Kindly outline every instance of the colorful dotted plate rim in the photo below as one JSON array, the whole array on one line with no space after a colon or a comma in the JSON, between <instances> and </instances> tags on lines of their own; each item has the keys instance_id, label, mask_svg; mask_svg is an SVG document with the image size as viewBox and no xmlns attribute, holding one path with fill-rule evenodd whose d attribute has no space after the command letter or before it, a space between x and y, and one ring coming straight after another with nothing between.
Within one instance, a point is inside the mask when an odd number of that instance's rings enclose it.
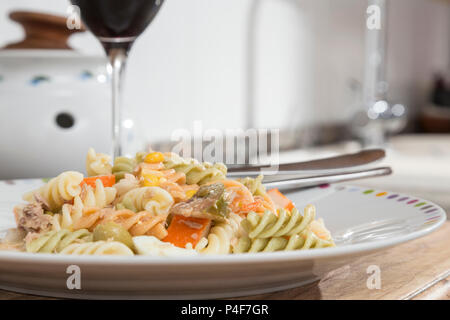
<instances>
[{"instance_id":1,"label":"colorful dotted plate rim","mask_svg":"<svg viewBox=\"0 0 450 320\"><path fill-rule=\"evenodd\" d=\"M435 215L441 208L435 204L417 197L404 195L399 193L385 191L369 188L353 186L340 186L335 186L336 191L358 192L364 195L371 196L378 198L383 198L387 200L394 201L416 208L422 212L426 216L424 224L429 224L434 223L440 219L442 215ZM319 188L327 188L331 185L325 185L319 186Z\"/></svg>"}]
</instances>

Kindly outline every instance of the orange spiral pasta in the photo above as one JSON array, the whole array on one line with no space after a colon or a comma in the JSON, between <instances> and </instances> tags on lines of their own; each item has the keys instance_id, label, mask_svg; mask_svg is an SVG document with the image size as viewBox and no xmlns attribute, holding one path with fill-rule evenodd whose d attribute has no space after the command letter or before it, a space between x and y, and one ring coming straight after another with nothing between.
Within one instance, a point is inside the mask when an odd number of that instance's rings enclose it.
<instances>
[{"instance_id":1,"label":"orange spiral pasta","mask_svg":"<svg viewBox=\"0 0 450 320\"><path fill-rule=\"evenodd\" d=\"M263 213L268 210L276 214L277 214L277 209L276 211L275 205L270 197L266 194L264 195L258 196L254 196L256 207L254 211L255 212L259 213Z\"/></svg>"},{"instance_id":2,"label":"orange spiral pasta","mask_svg":"<svg viewBox=\"0 0 450 320\"><path fill-rule=\"evenodd\" d=\"M247 205L256 202L252 194L247 187L241 183L235 180L228 179L224 179L216 182L221 183L225 186L226 191L229 195L229 202L230 200L229 206L232 212L239 214L246 213L241 209Z\"/></svg>"},{"instance_id":3,"label":"orange spiral pasta","mask_svg":"<svg viewBox=\"0 0 450 320\"><path fill-rule=\"evenodd\" d=\"M151 212L143 211L136 213L127 209L119 210L115 210L108 208L100 209L93 207L83 209L83 215L74 223L73 228L74 230L83 229L87 229L91 231L98 225L107 222L114 222L120 225L130 232L131 236L149 235L154 236L161 240L163 238L168 234L164 226L167 217L163 215L153 215Z\"/></svg>"},{"instance_id":4,"label":"orange spiral pasta","mask_svg":"<svg viewBox=\"0 0 450 320\"><path fill-rule=\"evenodd\" d=\"M268 210L272 212L277 215L277 212L274 204L270 197L267 194L257 195L254 196L248 188L242 183L238 181L229 179L225 179L217 182L223 183L227 192L229 193L230 203L230 208L232 212L242 215L246 215L250 212L263 213Z\"/></svg>"},{"instance_id":5,"label":"orange spiral pasta","mask_svg":"<svg viewBox=\"0 0 450 320\"><path fill-rule=\"evenodd\" d=\"M160 187L168 192L169 192L176 202L184 201L190 198L199 188L199 186L195 184L191 185L183 184L185 185L180 185L174 182L166 181L164 181L160 183Z\"/></svg>"},{"instance_id":6,"label":"orange spiral pasta","mask_svg":"<svg viewBox=\"0 0 450 320\"><path fill-rule=\"evenodd\" d=\"M173 197L175 202L186 201L194 193L198 190L199 186L196 184L186 185L186 174L182 172L178 172L174 169L164 169L163 163L141 163L138 167L137 174L140 176L143 186L158 186L167 191Z\"/></svg>"}]
</instances>

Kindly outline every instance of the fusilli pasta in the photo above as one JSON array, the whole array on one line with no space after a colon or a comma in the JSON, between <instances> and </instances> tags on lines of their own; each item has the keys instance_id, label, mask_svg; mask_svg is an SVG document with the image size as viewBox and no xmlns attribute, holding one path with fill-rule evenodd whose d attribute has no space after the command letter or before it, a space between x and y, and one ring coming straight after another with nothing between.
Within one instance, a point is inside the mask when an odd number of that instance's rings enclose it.
<instances>
[{"instance_id":1,"label":"fusilli pasta","mask_svg":"<svg viewBox=\"0 0 450 320\"><path fill-rule=\"evenodd\" d=\"M88 176L107 175L112 173L112 167L110 163L111 157L108 155L101 153L96 153L93 148L89 148L86 159L86 169Z\"/></svg>"},{"instance_id":2,"label":"fusilli pasta","mask_svg":"<svg viewBox=\"0 0 450 320\"><path fill-rule=\"evenodd\" d=\"M154 236L161 240L163 238L168 234L164 226L166 219L166 215L156 215L146 211L142 211L137 213L127 209L120 210L104 209L100 210L96 208L88 208L84 210L82 217L73 225L74 230L81 229L87 229L92 231L97 225L108 222L114 222L121 225L124 228L133 236L148 235Z\"/></svg>"},{"instance_id":3,"label":"fusilli pasta","mask_svg":"<svg viewBox=\"0 0 450 320\"><path fill-rule=\"evenodd\" d=\"M131 174L125 173L124 178L119 181L113 186L116 190L116 200L113 202L117 203L120 202L125 194L131 190L137 188L141 185L139 181L135 176Z\"/></svg>"},{"instance_id":4,"label":"fusilli pasta","mask_svg":"<svg viewBox=\"0 0 450 320\"><path fill-rule=\"evenodd\" d=\"M122 201L120 205L126 208L135 212L144 211L144 210L152 213L156 215L167 215L170 209L174 202L173 198L168 192L163 189L159 187L140 187L142 188L137 188L130 191L125 194Z\"/></svg>"},{"instance_id":5,"label":"fusilli pasta","mask_svg":"<svg viewBox=\"0 0 450 320\"><path fill-rule=\"evenodd\" d=\"M112 203L116 195L116 189L110 187L104 188L101 180L96 180L96 188L93 190L91 186L85 185L82 188L80 196L75 196L73 205L65 204L62 206L61 213L54 214L52 218L52 230L68 229L72 231L74 223L78 221L82 217L83 209L87 207L104 208Z\"/></svg>"},{"instance_id":6,"label":"fusilli pasta","mask_svg":"<svg viewBox=\"0 0 450 320\"><path fill-rule=\"evenodd\" d=\"M252 239L248 237L244 237L240 238L236 246L233 247L233 253L243 253L247 252L249 253L281 251L298 250L311 249L316 248L331 247L335 246L334 242L329 240L325 240L318 237L310 230L304 230L302 233L293 235L288 237L280 237L260 238Z\"/></svg>"},{"instance_id":7,"label":"fusilli pasta","mask_svg":"<svg viewBox=\"0 0 450 320\"><path fill-rule=\"evenodd\" d=\"M135 156L135 161L136 159L137 164L139 164L144 161L145 157L147 156L148 152L140 151L141 152L137 152Z\"/></svg>"},{"instance_id":8,"label":"fusilli pasta","mask_svg":"<svg viewBox=\"0 0 450 320\"><path fill-rule=\"evenodd\" d=\"M315 208L312 204L305 207L303 217L295 207L291 212L283 209L279 209L279 215L277 216L273 213L267 210L262 216L254 212L250 212L242 223L243 228L248 232L248 236L253 239L256 238L266 238L286 236L291 236L300 233L308 227L315 217Z\"/></svg>"},{"instance_id":9,"label":"fusilli pasta","mask_svg":"<svg viewBox=\"0 0 450 320\"><path fill-rule=\"evenodd\" d=\"M74 203L73 205L68 204L64 204L61 210L61 213L53 214L51 222L52 226L52 230L58 231L64 229L73 230L73 224L81 218L84 206L79 196L75 196Z\"/></svg>"},{"instance_id":10,"label":"fusilli pasta","mask_svg":"<svg viewBox=\"0 0 450 320\"><path fill-rule=\"evenodd\" d=\"M25 244L27 252L40 253L55 253L59 252L71 244L83 242L92 241L92 235L87 229L81 229L71 233L68 229L64 229L57 231L52 231L45 233L41 235L37 238Z\"/></svg>"},{"instance_id":11,"label":"fusilli pasta","mask_svg":"<svg viewBox=\"0 0 450 320\"><path fill-rule=\"evenodd\" d=\"M36 193L43 197L48 204L52 212L56 212L60 210L63 204L67 201L73 200L75 196L79 195L81 191L80 183L82 182L83 178L83 174L73 171L68 171L62 173L49 181L43 186L37 190L28 193L24 195L24 200L31 202L33 198L33 194Z\"/></svg>"},{"instance_id":12,"label":"fusilli pasta","mask_svg":"<svg viewBox=\"0 0 450 320\"><path fill-rule=\"evenodd\" d=\"M224 179L226 175L227 171L226 167L223 163L219 163L213 164L207 162L201 163L194 159L185 159L174 153L165 154L164 166L168 169L175 169L176 172L183 172L186 176L186 184L197 184L199 185Z\"/></svg>"},{"instance_id":13,"label":"fusilli pasta","mask_svg":"<svg viewBox=\"0 0 450 320\"><path fill-rule=\"evenodd\" d=\"M94 190L90 185L84 185L81 193L81 197L84 207L94 207L103 208L111 204L114 200L117 192L115 188L111 187L104 187L102 181L98 178L95 183L96 186Z\"/></svg>"},{"instance_id":14,"label":"fusilli pasta","mask_svg":"<svg viewBox=\"0 0 450 320\"><path fill-rule=\"evenodd\" d=\"M249 191L255 196L261 196L266 195L266 190L262 183L263 177L262 175L257 176L259 177L254 178L248 177L236 180L238 181L248 188Z\"/></svg>"},{"instance_id":15,"label":"fusilli pasta","mask_svg":"<svg viewBox=\"0 0 450 320\"><path fill-rule=\"evenodd\" d=\"M114 164L112 168L112 172L115 176L116 177L116 181L119 181L125 177L123 176L127 173L132 174L136 166L136 160L131 158L123 157L116 157L114 160Z\"/></svg>"},{"instance_id":16,"label":"fusilli pasta","mask_svg":"<svg viewBox=\"0 0 450 320\"><path fill-rule=\"evenodd\" d=\"M231 247L233 240L239 236L240 232L240 224L242 219L238 214L231 213L228 222L220 222L213 226L208 236L206 241L202 239L195 248L199 253L206 254L227 254L231 252Z\"/></svg>"},{"instance_id":17,"label":"fusilli pasta","mask_svg":"<svg viewBox=\"0 0 450 320\"><path fill-rule=\"evenodd\" d=\"M15 205L13 211L16 222L15 234L20 236L15 244L7 243L0 250L9 250L13 248L20 251L35 252L96 255L111 254L125 255L142 254L158 256L172 256L233 253L306 249L333 246L334 242L322 219L315 219L315 207L307 205L302 213L295 209L295 204L277 189L265 190L262 175L255 178L231 179L226 177L227 169L223 163L212 164L189 158L185 159L174 153L163 153L155 151L138 152L135 157L117 157L112 164L108 155L97 152L91 147L86 156L86 169L88 177L76 171L63 172L38 189L23 195L27 203Z\"/></svg>"},{"instance_id":18,"label":"fusilli pasta","mask_svg":"<svg viewBox=\"0 0 450 320\"><path fill-rule=\"evenodd\" d=\"M154 163L150 164L146 163L142 163L138 165L137 172L144 186L158 186L169 192L176 202L187 200L189 197L185 192L193 190L194 192L200 187L196 184L186 185L186 175L182 172L178 172L174 169L164 169L163 163Z\"/></svg>"}]
</instances>

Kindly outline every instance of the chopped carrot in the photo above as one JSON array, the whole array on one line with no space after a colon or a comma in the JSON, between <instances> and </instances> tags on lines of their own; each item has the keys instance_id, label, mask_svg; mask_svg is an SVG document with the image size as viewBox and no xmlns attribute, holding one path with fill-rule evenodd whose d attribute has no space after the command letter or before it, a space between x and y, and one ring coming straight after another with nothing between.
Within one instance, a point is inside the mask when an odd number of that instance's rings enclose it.
<instances>
[{"instance_id":1,"label":"chopped carrot","mask_svg":"<svg viewBox=\"0 0 450 320\"><path fill-rule=\"evenodd\" d=\"M188 243L191 243L194 248L203 236L204 238L207 234L211 225L211 219L201 218L187 217L180 215L174 215L172 220L167 230L168 234L162 241L169 242L178 247L185 248Z\"/></svg>"},{"instance_id":2,"label":"chopped carrot","mask_svg":"<svg viewBox=\"0 0 450 320\"><path fill-rule=\"evenodd\" d=\"M278 209L282 208L291 211L294 207L294 205L292 201L282 194L277 188L267 191L267 193L274 203L277 208Z\"/></svg>"},{"instance_id":3,"label":"chopped carrot","mask_svg":"<svg viewBox=\"0 0 450 320\"><path fill-rule=\"evenodd\" d=\"M101 183L102 181L104 187L112 187L115 183L115 176L113 175L105 175L101 176L95 176L84 178L80 185L82 186L82 185L86 184L94 188L96 187L96 180L101 180Z\"/></svg>"}]
</instances>

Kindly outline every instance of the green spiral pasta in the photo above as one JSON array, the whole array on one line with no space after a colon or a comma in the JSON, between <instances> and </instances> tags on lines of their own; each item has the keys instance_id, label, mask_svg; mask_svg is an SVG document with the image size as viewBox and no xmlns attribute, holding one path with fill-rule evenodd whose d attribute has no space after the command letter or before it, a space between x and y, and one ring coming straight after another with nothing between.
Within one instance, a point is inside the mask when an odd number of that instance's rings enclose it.
<instances>
[{"instance_id":1,"label":"green spiral pasta","mask_svg":"<svg viewBox=\"0 0 450 320\"><path fill-rule=\"evenodd\" d=\"M128 173L132 174L137 164L135 159L130 158L126 157L116 157L114 160L114 164L112 168L112 172L115 176L116 180L116 182L122 179L123 179L125 174Z\"/></svg>"},{"instance_id":2,"label":"green spiral pasta","mask_svg":"<svg viewBox=\"0 0 450 320\"><path fill-rule=\"evenodd\" d=\"M92 241L93 238L91 233L87 229L82 229L72 232L66 229L64 229L57 231L51 231L43 234L39 237L26 244L26 248L27 252L38 253L56 253L61 251L65 248L71 244L76 243Z\"/></svg>"},{"instance_id":3,"label":"green spiral pasta","mask_svg":"<svg viewBox=\"0 0 450 320\"><path fill-rule=\"evenodd\" d=\"M307 205L304 210L304 215L302 216L299 211L295 208L290 212L281 208L277 217L273 212L267 211L261 216L254 212L250 212L242 222L242 227L247 231L249 238L253 239L258 238L258 239L287 236L291 236L300 233L305 230L314 219L315 217L315 207L312 205Z\"/></svg>"},{"instance_id":4,"label":"green spiral pasta","mask_svg":"<svg viewBox=\"0 0 450 320\"><path fill-rule=\"evenodd\" d=\"M197 184L201 185L210 182L214 182L220 180L225 179L227 171L226 166L222 163L218 163L212 164L208 162L199 163L196 159L188 158L185 159L174 153L170 153L165 155L165 159L163 163L166 169L173 169L177 172L183 172L186 176L186 183L190 185L191 184Z\"/></svg>"},{"instance_id":5,"label":"green spiral pasta","mask_svg":"<svg viewBox=\"0 0 450 320\"><path fill-rule=\"evenodd\" d=\"M239 182L246 186L254 196L262 196L266 195L266 190L262 183L263 177L263 175L259 175L258 177L254 178L248 177L239 179L235 179Z\"/></svg>"},{"instance_id":6,"label":"green spiral pasta","mask_svg":"<svg viewBox=\"0 0 450 320\"><path fill-rule=\"evenodd\" d=\"M139 151L141 152L137 152L135 156L135 161L136 159L137 164L144 162L145 157L147 156L148 152Z\"/></svg>"},{"instance_id":7,"label":"green spiral pasta","mask_svg":"<svg viewBox=\"0 0 450 320\"><path fill-rule=\"evenodd\" d=\"M287 238L285 237L280 237L262 238L252 239L248 237L244 237L240 238L237 244L233 248L233 253L245 253L268 252L281 251L302 250L318 248L331 247L336 246L332 240L325 240L318 237L310 230L304 230L302 233L291 236Z\"/></svg>"}]
</instances>

